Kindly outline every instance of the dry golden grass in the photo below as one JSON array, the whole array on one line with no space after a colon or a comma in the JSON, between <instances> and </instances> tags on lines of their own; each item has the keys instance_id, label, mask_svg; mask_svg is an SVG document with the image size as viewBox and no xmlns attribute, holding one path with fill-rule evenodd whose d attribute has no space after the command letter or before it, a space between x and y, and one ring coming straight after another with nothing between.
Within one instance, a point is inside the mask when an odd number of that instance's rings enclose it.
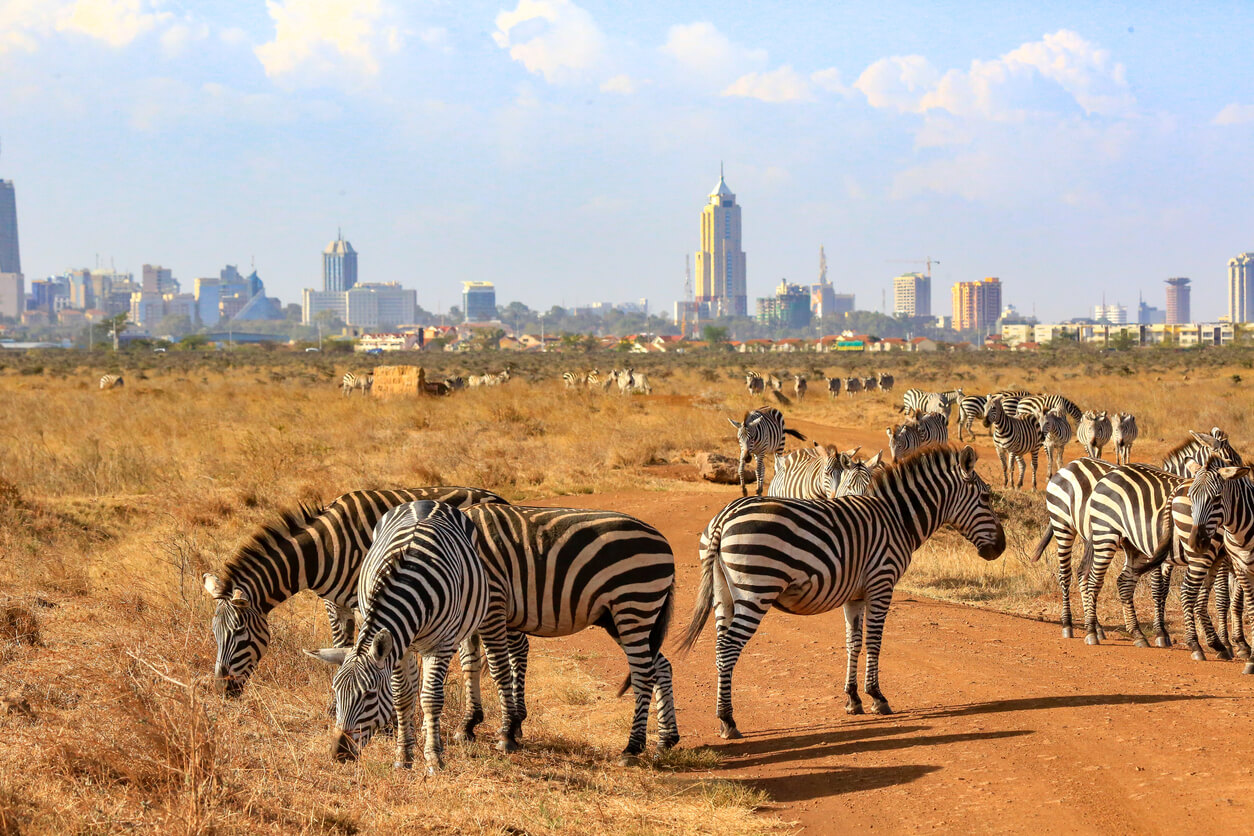
<instances>
[{"instance_id":1,"label":"dry golden grass","mask_svg":"<svg viewBox=\"0 0 1254 836\"><path fill-rule=\"evenodd\" d=\"M272 613L274 645L242 699L225 703L205 687L213 658L209 603L200 588L200 573L218 566L258 523L299 501L324 501L355 488L445 483L487 487L512 499L618 490L702 490L653 465L688 462L697 449L728 449L735 441L724 419L760 403L745 394L737 358L723 367L647 366L657 394L650 398L561 391L560 370L586 364L558 359L525 379L444 399L384 400L339 397L334 379L354 363L313 371L243 366L225 373L221 362L128 374L126 389L102 394L95 387L99 365L32 372L30 365L0 373L0 428L7 452L0 463L0 678L0 723L0 832L322 833L401 832L753 832L778 826L757 812L770 800L746 785L717 778L718 760L708 749L681 749L640 770L613 766L629 722L627 702L612 697L614 685L589 674L585 659L552 643L534 643L527 749L507 758L478 743L449 758L447 772L433 778L391 771L391 743L380 740L352 768L333 764L327 754L328 673L299 650L326 643L327 631L319 602L303 595ZM1134 458L1151 460L1193 428L1226 427L1239 449L1250 436L1240 388L1230 378L1246 367L1086 375L1083 368L950 371L913 358L897 362L897 396L912 384L941 388L960 381L971 392L1012 385L1061 391L1087 408L1135 408L1142 435ZM903 589L1055 618L1056 585L1049 565L1025 560L1043 521L1039 496L1011 490L1000 496L1011 546L1004 559L985 565L953 533L943 533L920 553ZM897 417L886 394L830 402L814 376L809 400L785 408L790 417L835 428L881 431ZM456 717L462 696L453 680L448 711ZM749 359L761 370L785 367L788 361ZM993 483L994 459L986 454L981 465ZM813 375L811 359L792 367Z\"/></svg>"}]
</instances>

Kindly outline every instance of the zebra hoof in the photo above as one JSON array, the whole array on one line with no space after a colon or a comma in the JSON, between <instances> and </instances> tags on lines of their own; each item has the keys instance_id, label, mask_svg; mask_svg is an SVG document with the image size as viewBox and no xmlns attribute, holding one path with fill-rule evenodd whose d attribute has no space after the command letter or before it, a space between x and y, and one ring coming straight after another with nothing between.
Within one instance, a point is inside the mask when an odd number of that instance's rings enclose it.
<instances>
[{"instance_id":1,"label":"zebra hoof","mask_svg":"<svg viewBox=\"0 0 1254 836\"><path fill-rule=\"evenodd\" d=\"M1098 634L1094 632L1088 632L1085 638L1085 644L1088 645L1095 646L1100 644L1100 639Z\"/></svg>"},{"instance_id":2,"label":"zebra hoof","mask_svg":"<svg viewBox=\"0 0 1254 836\"><path fill-rule=\"evenodd\" d=\"M1249 660L1251 657L1251 649L1247 646L1238 644L1234 649L1234 654L1236 658L1243 660Z\"/></svg>"},{"instance_id":3,"label":"zebra hoof","mask_svg":"<svg viewBox=\"0 0 1254 836\"><path fill-rule=\"evenodd\" d=\"M437 756L432 760L427 760L426 773L429 776L434 776L445 768L442 758Z\"/></svg>"},{"instance_id":4,"label":"zebra hoof","mask_svg":"<svg viewBox=\"0 0 1254 836\"><path fill-rule=\"evenodd\" d=\"M521 749L521 745L516 740L506 737L502 737L497 743L495 747L497 751L508 753L515 752Z\"/></svg>"},{"instance_id":5,"label":"zebra hoof","mask_svg":"<svg viewBox=\"0 0 1254 836\"><path fill-rule=\"evenodd\" d=\"M1254 674L1254 662L1250 662L1245 665L1242 672L1243 675Z\"/></svg>"},{"instance_id":6,"label":"zebra hoof","mask_svg":"<svg viewBox=\"0 0 1254 836\"><path fill-rule=\"evenodd\" d=\"M1073 628L1070 626L1064 626L1062 629L1062 637L1065 639L1069 639L1073 638Z\"/></svg>"},{"instance_id":7,"label":"zebra hoof","mask_svg":"<svg viewBox=\"0 0 1254 836\"><path fill-rule=\"evenodd\" d=\"M1150 646L1148 641L1143 637L1139 637L1134 640L1134 646L1141 648L1147 648Z\"/></svg>"},{"instance_id":8,"label":"zebra hoof","mask_svg":"<svg viewBox=\"0 0 1254 836\"><path fill-rule=\"evenodd\" d=\"M461 743L473 743L476 739L476 735L474 729L469 727L464 727L457 730L454 735L454 741Z\"/></svg>"},{"instance_id":9,"label":"zebra hoof","mask_svg":"<svg viewBox=\"0 0 1254 836\"><path fill-rule=\"evenodd\" d=\"M730 721L720 720L721 727L720 732L720 738L731 740L742 739L743 735L739 731L734 723Z\"/></svg>"},{"instance_id":10,"label":"zebra hoof","mask_svg":"<svg viewBox=\"0 0 1254 836\"><path fill-rule=\"evenodd\" d=\"M1103 628L1099 625L1097 628L1097 634L1100 639L1104 641L1107 637L1105 632Z\"/></svg>"},{"instance_id":11,"label":"zebra hoof","mask_svg":"<svg viewBox=\"0 0 1254 836\"><path fill-rule=\"evenodd\" d=\"M1165 634L1160 634L1155 639L1155 646L1162 648L1168 648L1172 646L1170 638Z\"/></svg>"},{"instance_id":12,"label":"zebra hoof","mask_svg":"<svg viewBox=\"0 0 1254 836\"><path fill-rule=\"evenodd\" d=\"M861 701L850 700L846 703L845 708L846 713L850 715L861 715L865 713L863 705Z\"/></svg>"},{"instance_id":13,"label":"zebra hoof","mask_svg":"<svg viewBox=\"0 0 1254 836\"><path fill-rule=\"evenodd\" d=\"M1231 661L1233 658L1232 654L1225 648L1223 649L1216 649L1216 658L1221 661Z\"/></svg>"},{"instance_id":14,"label":"zebra hoof","mask_svg":"<svg viewBox=\"0 0 1254 836\"><path fill-rule=\"evenodd\" d=\"M658 743L658 750L666 750L671 749L677 746L681 738L676 734L676 735L659 738Z\"/></svg>"},{"instance_id":15,"label":"zebra hoof","mask_svg":"<svg viewBox=\"0 0 1254 836\"><path fill-rule=\"evenodd\" d=\"M892 715L893 712L886 700L874 700L870 710L872 714L879 715Z\"/></svg>"},{"instance_id":16,"label":"zebra hoof","mask_svg":"<svg viewBox=\"0 0 1254 836\"><path fill-rule=\"evenodd\" d=\"M623 753L617 761L618 766L623 767L632 767L643 765L643 760L639 754Z\"/></svg>"},{"instance_id":17,"label":"zebra hoof","mask_svg":"<svg viewBox=\"0 0 1254 836\"><path fill-rule=\"evenodd\" d=\"M397 761L393 763L393 768L398 770L405 769L405 770L412 769L412 763L408 762L401 761Z\"/></svg>"},{"instance_id":18,"label":"zebra hoof","mask_svg":"<svg viewBox=\"0 0 1254 836\"><path fill-rule=\"evenodd\" d=\"M1202 650L1198 649L1193 651L1191 655L1191 659L1198 661L1206 661L1206 656Z\"/></svg>"}]
</instances>

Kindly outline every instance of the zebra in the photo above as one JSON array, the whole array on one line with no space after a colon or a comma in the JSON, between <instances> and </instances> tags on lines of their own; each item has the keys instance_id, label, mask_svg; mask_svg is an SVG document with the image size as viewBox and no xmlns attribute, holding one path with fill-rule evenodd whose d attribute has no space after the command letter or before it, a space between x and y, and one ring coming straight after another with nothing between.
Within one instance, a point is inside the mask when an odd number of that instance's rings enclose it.
<instances>
[{"instance_id":1,"label":"zebra","mask_svg":"<svg viewBox=\"0 0 1254 836\"><path fill-rule=\"evenodd\" d=\"M886 429L889 440L890 451L895 461L910 452L934 444L944 444L948 442L948 427L943 415L936 413L931 413L921 416L913 415L900 425Z\"/></svg>"},{"instance_id":2,"label":"zebra","mask_svg":"<svg viewBox=\"0 0 1254 836\"><path fill-rule=\"evenodd\" d=\"M876 391L878 388L878 377L873 374L863 379L863 391L868 392Z\"/></svg>"},{"instance_id":3,"label":"zebra","mask_svg":"<svg viewBox=\"0 0 1254 836\"><path fill-rule=\"evenodd\" d=\"M363 490L340 495L323 510L302 507L262 526L218 572L203 575L204 590L217 602L211 626L217 646L214 674L217 687L228 697L239 696L270 643L269 611L304 589L313 590L324 602L335 646L349 646L353 638L357 580L363 556L371 544L375 524L389 509L411 501L434 500L461 508L477 503L505 503L504 498L484 489L460 487L426 487L403 490Z\"/></svg>"},{"instance_id":4,"label":"zebra","mask_svg":"<svg viewBox=\"0 0 1254 836\"><path fill-rule=\"evenodd\" d=\"M445 378L444 383L449 391L456 391L464 389L466 386L466 381L461 375Z\"/></svg>"},{"instance_id":5,"label":"zebra","mask_svg":"<svg viewBox=\"0 0 1254 836\"><path fill-rule=\"evenodd\" d=\"M1078 425L1076 435L1077 439L1085 449L1088 456L1102 459L1102 448L1109 442L1112 431L1111 423L1105 411L1097 412L1091 410L1084 412Z\"/></svg>"},{"instance_id":6,"label":"zebra","mask_svg":"<svg viewBox=\"0 0 1254 836\"><path fill-rule=\"evenodd\" d=\"M672 748L679 740L673 701L671 665L661 652L674 602L674 557L668 542L655 528L628 515L606 511L483 504L465 510L478 532L479 554L489 576L493 596L480 631L493 677L502 689L510 709L504 713L499 748L508 751L518 748L517 738L526 715L525 680L529 636L546 637L568 636L595 625L605 628L625 652L630 672L619 693L620 697L630 686L636 697L630 736L620 762L631 763L644 750L650 698L655 698L659 748ZM508 641L508 665L493 661ZM473 724L463 729L465 737L473 739Z\"/></svg>"},{"instance_id":7,"label":"zebra","mask_svg":"<svg viewBox=\"0 0 1254 836\"><path fill-rule=\"evenodd\" d=\"M633 393L642 393L648 395L652 394L652 387L644 373L637 373L629 370L631 375L631 386L630 391Z\"/></svg>"},{"instance_id":8,"label":"zebra","mask_svg":"<svg viewBox=\"0 0 1254 836\"><path fill-rule=\"evenodd\" d=\"M984 418L987 401L987 396L977 395L970 395L962 398L958 405L958 419L959 441L964 441L964 431L970 435L972 441L976 437L973 429L974 420Z\"/></svg>"},{"instance_id":9,"label":"zebra","mask_svg":"<svg viewBox=\"0 0 1254 836\"><path fill-rule=\"evenodd\" d=\"M836 498L842 472L853 464L853 458L859 448L839 453L834 447L822 446L815 442L815 447L796 450L776 459L773 477L766 491L767 496L807 499L821 499Z\"/></svg>"},{"instance_id":10,"label":"zebra","mask_svg":"<svg viewBox=\"0 0 1254 836\"><path fill-rule=\"evenodd\" d=\"M750 396L759 395L763 394L765 389L765 383L761 375L754 371L746 371L745 377L746 387Z\"/></svg>"},{"instance_id":11,"label":"zebra","mask_svg":"<svg viewBox=\"0 0 1254 836\"><path fill-rule=\"evenodd\" d=\"M509 381L511 376L511 371L507 368L501 372L495 374L489 373L485 373L482 378L482 385L487 386L495 386L502 385Z\"/></svg>"},{"instance_id":12,"label":"zebra","mask_svg":"<svg viewBox=\"0 0 1254 836\"><path fill-rule=\"evenodd\" d=\"M844 386L847 396L852 397L863 389L863 383L861 378L857 377L848 377L844 379Z\"/></svg>"},{"instance_id":13,"label":"zebra","mask_svg":"<svg viewBox=\"0 0 1254 836\"><path fill-rule=\"evenodd\" d=\"M864 461L853 460L841 472L835 493L834 498L839 498L845 496L866 496L870 491L875 475L886 466L881 463L882 451L878 451L871 459Z\"/></svg>"},{"instance_id":14,"label":"zebra","mask_svg":"<svg viewBox=\"0 0 1254 836\"><path fill-rule=\"evenodd\" d=\"M918 415L932 412L944 414L947 422L950 416L953 403L961 401L965 394L959 389L936 393L928 393L913 387L904 394L902 406L899 411L904 412L911 410Z\"/></svg>"},{"instance_id":15,"label":"zebra","mask_svg":"<svg viewBox=\"0 0 1254 836\"><path fill-rule=\"evenodd\" d=\"M808 384L805 376L799 374L794 376L793 380L794 384L794 394L798 401L804 401L807 392Z\"/></svg>"},{"instance_id":16,"label":"zebra","mask_svg":"<svg viewBox=\"0 0 1254 836\"><path fill-rule=\"evenodd\" d=\"M1223 488L1223 515L1220 528L1224 550L1230 569L1235 575L1238 590L1248 602L1254 599L1254 484L1247 469L1232 468L1226 473L1219 471L1225 476ZM1250 647L1238 645L1238 656L1250 660ZM1242 674L1254 674L1254 661L1247 661ZM1226 622L1226 612L1221 610L1221 615Z\"/></svg>"},{"instance_id":17,"label":"zebra","mask_svg":"<svg viewBox=\"0 0 1254 836\"><path fill-rule=\"evenodd\" d=\"M355 389L360 389L363 396L369 394L372 388L373 380L373 375L368 373L358 374L349 371L344 374L341 382L342 394L349 397Z\"/></svg>"},{"instance_id":18,"label":"zebra","mask_svg":"<svg viewBox=\"0 0 1254 836\"><path fill-rule=\"evenodd\" d=\"M1022 488L1026 472L1025 454L1030 454L1033 474L1033 490L1037 490L1039 454L1044 440L1041 424L1034 418L1012 417L1004 411L1000 397L994 396L989 399L986 410L985 424L991 427L993 440L1003 472L1003 487L1010 487L1014 480L1016 465L1018 469L1018 488Z\"/></svg>"},{"instance_id":19,"label":"zebra","mask_svg":"<svg viewBox=\"0 0 1254 836\"><path fill-rule=\"evenodd\" d=\"M834 399L840 394L842 379L838 377L826 378L829 399Z\"/></svg>"},{"instance_id":20,"label":"zebra","mask_svg":"<svg viewBox=\"0 0 1254 836\"><path fill-rule=\"evenodd\" d=\"M890 373L880 373L878 377L878 383L880 391L891 392L894 385L894 376Z\"/></svg>"},{"instance_id":21,"label":"zebra","mask_svg":"<svg viewBox=\"0 0 1254 836\"><path fill-rule=\"evenodd\" d=\"M586 381L586 375L577 372L567 371L562 374L562 378L564 385L567 390L571 390L580 388L584 386Z\"/></svg>"},{"instance_id":22,"label":"zebra","mask_svg":"<svg viewBox=\"0 0 1254 836\"><path fill-rule=\"evenodd\" d=\"M1059 408L1073 419L1079 421L1082 416L1082 411L1072 402L1062 395L1030 394L1021 394L1013 412L1008 406L1002 405L1009 414L1019 417L1040 416L1053 409Z\"/></svg>"},{"instance_id":23,"label":"zebra","mask_svg":"<svg viewBox=\"0 0 1254 836\"><path fill-rule=\"evenodd\" d=\"M633 386L633 374L630 368L611 370L605 385L607 390L613 385L617 385L619 393L624 395L629 393Z\"/></svg>"},{"instance_id":24,"label":"zebra","mask_svg":"<svg viewBox=\"0 0 1254 836\"><path fill-rule=\"evenodd\" d=\"M857 667L866 619L867 666L865 691L872 699L871 713L892 714L879 685L879 656L884 624L895 586L910 564L911 556L942 524L951 524L974 545L984 560L996 559L1005 550L1005 533L990 504L990 489L974 469L978 454L971 448L936 447L894 463L876 477L871 494L824 501L753 497L734 500L711 520L700 539L702 578L692 618L679 647L686 651L694 645L713 609L716 620L715 660L718 676L716 711L725 740L742 737L732 714L731 683L735 663L771 607L799 615L814 615L843 605L846 618L846 713L864 713L857 686Z\"/></svg>"},{"instance_id":25,"label":"zebra","mask_svg":"<svg viewBox=\"0 0 1254 836\"><path fill-rule=\"evenodd\" d=\"M783 384L780 376L774 373L769 373L766 381L767 387L772 391L777 392L781 391Z\"/></svg>"},{"instance_id":26,"label":"zebra","mask_svg":"<svg viewBox=\"0 0 1254 836\"><path fill-rule=\"evenodd\" d=\"M744 477L744 469L751 456L756 458L757 496L762 494L765 469L765 457L769 452L777 459L784 449L785 435L791 435L802 441L806 440L804 435L795 430L785 428L783 413L772 407L764 406L746 413L741 423L729 418L729 422L736 428L740 451L738 463L738 474L742 497L747 495Z\"/></svg>"},{"instance_id":27,"label":"zebra","mask_svg":"<svg viewBox=\"0 0 1254 836\"><path fill-rule=\"evenodd\" d=\"M362 562L357 583L357 597L363 624L352 648L334 647L305 653L337 667L332 684L336 706L332 754L336 761L356 760L375 732L397 720L397 767L411 767L415 742L414 715L418 668L414 655L420 656L425 761L430 775L443 768L440 722L444 700L444 682L454 650L478 630L489 606L489 583L485 567L478 554L476 527L466 515L449 504L426 500L402 504L386 512L374 528L372 543ZM390 682L399 680L401 698L393 702Z\"/></svg>"},{"instance_id":28,"label":"zebra","mask_svg":"<svg viewBox=\"0 0 1254 836\"><path fill-rule=\"evenodd\" d=\"M1111 440L1115 448L1116 462L1120 465L1128 464L1130 460L1130 454L1132 446L1138 435L1138 430L1135 418L1131 413L1118 412L1112 427Z\"/></svg>"},{"instance_id":29,"label":"zebra","mask_svg":"<svg viewBox=\"0 0 1254 836\"><path fill-rule=\"evenodd\" d=\"M122 375L118 374L105 374L100 378L99 387L102 390L124 387L124 379Z\"/></svg>"},{"instance_id":30,"label":"zebra","mask_svg":"<svg viewBox=\"0 0 1254 836\"><path fill-rule=\"evenodd\" d=\"M601 381L599 369L595 368L588 372L585 378L585 382L588 390L593 391L604 388ZM608 385L608 378L605 385Z\"/></svg>"},{"instance_id":31,"label":"zebra","mask_svg":"<svg viewBox=\"0 0 1254 836\"><path fill-rule=\"evenodd\" d=\"M1062 467L1065 447L1072 437L1072 429L1061 408L1055 407L1040 415L1038 420L1043 438L1043 444L1047 461L1048 474L1051 478Z\"/></svg>"},{"instance_id":32,"label":"zebra","mask_svg":"<svg viewBox=\"0 0 1254 836\"><path fill-rule=\"evenodd\" d=\"M921 434L917 425L908 422L886 428L886 432L889 442L889 450L894 462L902 459L908 454L920 449L922 445Z\"/></svg>"}]
</instances>

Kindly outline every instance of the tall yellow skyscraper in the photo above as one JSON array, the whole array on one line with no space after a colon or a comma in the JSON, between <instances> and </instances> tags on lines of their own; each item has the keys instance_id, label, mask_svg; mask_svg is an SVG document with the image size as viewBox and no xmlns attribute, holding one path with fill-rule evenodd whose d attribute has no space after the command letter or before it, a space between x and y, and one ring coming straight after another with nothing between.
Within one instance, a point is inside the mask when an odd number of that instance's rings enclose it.
<instances>
[{"instance_id":1,"label":"tall yellow skyscraper","mask_svg":"<svg viewBox=\"0 0 1254 836\"><path fill-rule=\"evenodd\" d=\"M696 256L696 278L695 301L705 316L747 316L746 257L741 245L741 209L720 172L720 180L703 208L701 218L701 249Z\"/></svg>"},{"instance_id":2,"label":"tall yellow skyscraper","mask_svg":"<svg viewBox=\"0 0 1254 836\"><path fill-rule=\"evenodd\" d=\"M980 281L964 282L955 283L952 290L953 310L953 328L958 331L973 330L983 332L992 329L1001 315L1002 307L1001 283L998 277L987 277Z\"/></svg>"}]
</instances>

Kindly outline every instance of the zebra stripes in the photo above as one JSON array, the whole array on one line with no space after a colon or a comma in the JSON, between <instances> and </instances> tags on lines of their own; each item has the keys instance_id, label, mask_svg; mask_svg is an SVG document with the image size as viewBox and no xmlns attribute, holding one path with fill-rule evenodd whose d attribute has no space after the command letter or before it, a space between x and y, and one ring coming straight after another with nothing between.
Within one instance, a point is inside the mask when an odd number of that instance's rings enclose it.
<instances>
[{"instance_id":1,"label":"zebra stripes","mask_svg":"<svg viewBox=\"0 0 1254 836\"><path fill-rule=\"evenodd\" d=\"M1187 475L1186 465L1191 461L1202 466L1212 454L1228 465L1239 466L1243 464L1242 458L1230 444L1227 433L1215 426L1209 434L1190 431L1191 439L1180 443L1167 454L1162 463L1162 469L1181 477Z\"/></svg>"},{"instance_id":2,"label":"zebra stripes","mask_svg":"<svg viewBox=\"0 0 1254 836\"><path fill-rule=\"evenodd\" d=\"M948 443L948 424L945 416L939 413L930 413L920 416L914 412L907 420L900 425L886 428L889 444L890 453L895 461L912 452L931 445Z\"/></svg>"},{"instance_id":3,"label":"zebra stripes","mask_svg":"<svg viewBox=\"0 0 1254 836\"><path fill-rule=\"evenodd\" d=\"M754 371L746 371L745 376L746 387L750 396L759 395L763 394L765 389L765 383L761 375Z\"/></svg>"},{"instance_id":4,"label":"zebra stripes","mask_svg":"<svg viewBox=\"0 0 1254 836\"><path fill-rule=\"evenodd\" d=\"M1039 416L1039 424L1043 439L1043 446L1046 454L1048 473L1051 478L1062 466L1065 447L1072 437L1072 430L1070 424L1061 408L1054 407Z\"/></svg>"},{"instance_id":5,"label":"zebra stripes","mask_svg":"<svg viewBox=\"0 0 1254 836\"><path fill-rule=\"evenodd\" d=\"M736 429L740 451L738 463L738 475L742 496L747 495L744 477L744 468L751 457L756 458L757 495L762 495L765 470L765 455L770 454L777 458L783 451L786 433L804 441L806 437L795 430L785 428L783 415L779 410L768 406L764 406L746 413L742 422L727 419Z\"/></svg>"},{"instance_id":6,"label":"zebra stripes","mask_svg":"<svg viewBox=\"0 0 1254 836\"><path fill-rule=\"evenodd\" d=\"M118 374L105 374L100 378L99 387L101 390L124 387L124 379L122 375Z\"/></svg>"},{"instance_id":7,"label":"zebra stripes","mask_svg":"<svg viewBox=\"0 0 1254 836\"><path fill-rule=\"evenodd\" d=\"M323 510L304 508L283 514L279 519L260 528L224 566L219 575L207 573L202 577L207 593L217 601L212 626L217 647L215 682L228 697L240 694L270 643L269 611L300 591L311 589L324 600L335 646L346 646L352 642L353 622L352 608L357 606L357 581L363 557L371 544L376 523L390 509L404 503L430 499L461 508L477 503L505 503L504 499L488 490L460 487L427 487L404 490L357 491L341 495Z\"/></svg>"},{"instance_id":8,"label":"zebra stripes","mask_svg":"<svg viewBox=\"0 0 1254 836\"><path fill-rule=\"evenodd\" d=\"M1078 421L1082 416L1082 411L1072 402L1064 396L1056 394L1024 394L1020 395L1014 411L1005 406L1008 413L1019 417L1040 416L1051 410L1059 409L1072 418Z\"/></svg>"},{"instance_id":9,"label":"zebra stripes","mask_svg":"<svg viewBox=\"0 0 1254 836\"><path fill-rule=\"evenodd\" d=\"M623 759L629 763L644 750L650 698L655 698L659 748L669 748L679 741L675 717L670 664L662 652L674 600L674 557L668 542L655 528L627 515L604 511L478 504L464 511L477 528L479 551L494 594L479 632L488 653L489 670L506 700L499 749L514 750L526 715L525 684L528 645L526 636L555 637L571 635L594 625L603 627L618 643L627 657L629 676L619 695L630 687L636 696L633 720ZM468 738L473 736L472 722L462 729ZM508 643L507 663L501 660Z\"/></svg>"},{"instance_id":10,"label":"zebra stripes","mask_svg":"<svg viewBox=\"0 0 1254 836\"><path fill-rule=\"evenodd\" d=\"M985 413L988 397L980 395L970 395L962 398L958 405L958 433L960 442L964 440L964 433L970 435L971 441L976 437L972 427L976 419L983 420Z\"/></svg>"},{"instance_id":11,"label":"zebra stripes","mask_svg":"<svg viewBox=\"0 0 1254 836\"><path fill-rule=\"evenodd\" d=\"M356 374L350 371L345 373L341 381L342 394L349 397L355 389L360 389L363 396L367 395L371 390L373 382L373 375L368 373Z\"/></svg>"},{"instance_id":12,"label":"zebra stripes","mask_svg":"<svg viewBox=\"0 0 1254 836\"><path fill-rule=\"evenodd\" d=\"M993 396L988 401L985 421L991 427L993 440L1003 472L1003 487L1010 487L1014 479L1016 465L1018 469L1018 488L1022 488L1026 470L1025 455L1030 455L1033 474L1033 490L1037 490L1037 479L1039 454L1044 440L1040 423L1032 418L1012 417L1004 411L1001 397Z\"/></svg>"},{"instance_id":13,"label":"zebra stripes","mask_svg":"<svg viewBox=\"0 0 1254 836\"><path fill-rule=\"evenodd\" d=\"M863 390L863 382L861 378L857 377L848 377L844 379L844 386L847 396L851 397Z\"/></svg>"},{"instance_id":14,"label":"zebra stripes","mask_svg":"<svg viewBox=\"0 0 1254 836\"><path fill-rule=\"evenodd\" d=\"M823 501L752 497L735 500L713 518L701 537L702 579L691 621L680 647L686 651L696 642L712 610L716 619L715 659L718 676L716 711L724 738L741 738L733 713L731 683L734 666L768 610L773 607L798 615L814 615L844 606L847 626L846 712L854 715L864 712L857 686L857 667L866 619L867 666L865 692L872 698L872 713L888 714L892 711L879 686L878 665L883 628L895 585L910 564L912 554L943 524L950 523L989 561L1005 551L1005 532L990 506L990 490L975 471L976 452L967 449L931 448L890 466L877 477L870 495Z\"/></svg>"},{"instance_id":15,"label":"zebra stripes","mask_svg":"<svg viewBox=\"0 0 1254 836\"><path fill-rule=\"evenodd\" d=\"M947 422L950 416L953 404L960 401L965 395L961 389L950 390L943 392L925 392L915 387L906 391L903 396L903 404L900 411L908 413L912 412L918 415L929 413L939 413L944 415Z\"/></svg>"},{"instance_id":16,"label":"zebra stripes","mask_svg":"<svg viewBox=\"0 0 1254 836\"><path fill-rule=\"evenodd\" d=\"M1223 512L1221 528L1224 551L1240 591L1246 602L1254 600L1254 484L1247 469L1230 469L1224 474L1223 495ZM1254 662L1248 661L1242 673L1254 675ZM1250 659L1250 647L1237 644L1238 648L1244 651L1242 658ZM1220 610L1221 617L1226 621L1226 606Z\"/></svg>"},{"instance_id":17,"label":"zebra stripes","mask_svg":"<svg viewBox=\"0 0 1254 836\"><path fill-rule=\"evenodd\" d=\"M840 394L842 379L838 377L826 378L828 394L831 399L834 399Z\"/></svg>"},{"instance_id":18,"label":"zebra stripes","mask_svg":"<svg viewBox=\"0 0 1254 836\"><path fill-rule=\"evenodd\" d=\"M858 447L842 453L833 447L821 446L816 443L814 447L796 450L775 460L774 473L766 492L767 496L806 499L829 499L838 496L842 473L853 465L853 456L857 453Z\"/></svg>"},{"instance_id":19,"label":"zebra stripes","mask_svg":"<svg viewBox=\"0 0 1254 836\"><path fill-rule=\"evenodd\" d=\"M569 390L581 388L585 384L586 376L581 373L567 371L562 374L562 380L566 389Z\"/></svg>"},{"instance_id":20,"label":"zebra stripes","mask_svg":"<svg viewBox=\"0 0 1254 836\"><path fill-rule=\"evenodd\" d=\"M891 392L894 386L894 376L889 373L880 373L878 376L879 390L887 392Z\"/></svg>"},{"instance_id":21,"label":"zebra stripes","mask_svg":"<svg viewBox=\"0 0 1254 836\"><path fill-rule=\"evenodd\" d=\"M360 635L352 648L329 648L308 654L338 667L332 681L336 710L333 756L338 761L355 760L374 734L397 718L397 767L411 766L415 741L414 695L417 673L415 655L422 657L420 699L423 711L424 756L429 774L443 768L441 718L444 699L444 682L454 650L477 630L487 611L490 596L487 574L477 552L475 527L461 511L440 502L421 501L403 504L386 512L375 527L372 543L363 560L357 584L357 598L363 617ZM395 678L405 683L395 704L389 683Z\"/></svg>"},{"instance_id":22,"label":"zebra stripes","mask_svg":"<svg viewBox=\"0 0 1254 836\"><path fill-rule=\"evenodd\" d=\"M1113 423L1111 440L1115 448L1116 462L1121 465L1128 464L1130 460L1130 454L1132 446L1138 435L1138 430L1135 418L1131 413L1118 412Z\"/></svg>"},{"instance_id":23,"label":"zebra stripes","mask_svg":"<svg viewBox=\"0 0 1254 836\"><path fill-rule=\"evenodd\" d=\"M1109 442L1112 432L1111 424L1106 412L1097 412L1089 410L1084 412L1077 428L1076 437L1090 457L1102 459L1102 449Z\"/></svg>"}]
</instances>

